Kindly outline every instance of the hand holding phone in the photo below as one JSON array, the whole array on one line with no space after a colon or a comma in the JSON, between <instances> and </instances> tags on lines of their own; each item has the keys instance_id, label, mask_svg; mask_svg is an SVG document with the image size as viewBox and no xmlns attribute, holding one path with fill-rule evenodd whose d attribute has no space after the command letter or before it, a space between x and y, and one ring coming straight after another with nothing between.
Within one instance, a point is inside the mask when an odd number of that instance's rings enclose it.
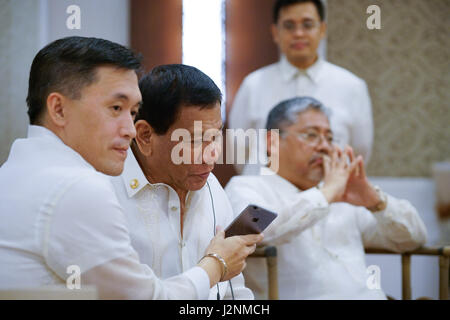
<instances>
[{"instance_id":1,"label":"hand holding phone","mask_svg":"<svg viewBox=\"0 0 450 320\"><path fill-rule=\"evenodd\" d=\"M277 216L277 214L266 209L259 207L255 205L248 205L231 223L225 230L225 237L228 237L237 235L258 234L264 231L267 227Z\"/></svg>"}]
</instances>

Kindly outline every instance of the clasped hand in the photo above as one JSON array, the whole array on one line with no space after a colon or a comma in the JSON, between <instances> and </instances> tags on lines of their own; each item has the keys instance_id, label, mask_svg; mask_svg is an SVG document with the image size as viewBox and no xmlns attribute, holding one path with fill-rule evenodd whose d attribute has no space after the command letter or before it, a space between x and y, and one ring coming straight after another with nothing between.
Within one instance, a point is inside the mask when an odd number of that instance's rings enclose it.
<instances>
[{"instance_id":1,"label":"clasped hand","mask_svg":"<svg viewBox=\"0 0 450 320\"><path fill-rule=\"evenodd\" d=\"M320 189L327 199L329 203L336 202L346 202L358 206L370 207L380 201L378 194L368 180L366 174L363 159L361 155L355 157L352 147L346 146L343 152L339 147L335 146L331 156L324 155L323 160L324 174L323 185Z\"/></svg>"}]
</instances>

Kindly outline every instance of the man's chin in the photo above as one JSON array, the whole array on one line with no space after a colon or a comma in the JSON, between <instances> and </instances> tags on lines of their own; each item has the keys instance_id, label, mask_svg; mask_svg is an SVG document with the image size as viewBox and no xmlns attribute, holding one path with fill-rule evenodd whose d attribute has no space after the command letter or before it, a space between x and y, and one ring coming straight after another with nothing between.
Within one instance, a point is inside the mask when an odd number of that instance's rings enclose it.
<instances>
[{"instance_id":1,"label":"man's chin","mask_svg":"<svg viewBox=\"0 0 450 320\"><path fill-rule=\"evenodd\" d=\"M196 191L199 190L204 187L207 182L208 177L197 176L193 176L188 180L190 180L188 183L188 190L192 191Z\"/></svg>"},{"instance_id":2,"label":"man's chin","mask_svg":"<svg viewBox=\"0 0 450 320\"><path fill-rule=\"evenodd\" d=\"M318 168L315 168L313 171L312 169L308 175L308 179L313 182L317 184L318 184L323 180L324 176L324 172L322 167Z\"/></svg>"},{"instance_id":3,"label":"man's chin","mask_svg":"<svg viewBox=\"0 0 450 320\"><path fill-rule=\"evenodd\" d=\"M291 64L298 65L298 64L302 65L308 63L309 63L315 59L314 55L309 52L311 51L307 50L303 49L304 50L298 50L291 52L289 57L288 59Z\"/></svg>"},{"instance_id":4,"label":"man's chin","mask_svg":"<svg viewBox=\"0 0 450 320\"><path fill-rule=\"evenodd\" d=\"M113 176L117 176L121 175L124 169L124 165L122 162L121 164L117 164L108 166L105 166L99 169L97 167L96 170L106 175Z\"/></svg>"}]
</instances>

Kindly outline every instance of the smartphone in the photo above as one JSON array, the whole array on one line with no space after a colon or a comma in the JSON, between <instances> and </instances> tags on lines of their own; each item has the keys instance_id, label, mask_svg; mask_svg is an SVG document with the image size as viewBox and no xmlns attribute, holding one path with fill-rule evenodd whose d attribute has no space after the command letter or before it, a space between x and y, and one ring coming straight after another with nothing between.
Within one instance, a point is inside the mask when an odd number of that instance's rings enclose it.
<instances>
[{"instance_id":1,"label":"smartphone","mask_svg":"<svg viewBox=\"0 0 450 320\"><path fill-rule=\"evenodd\" d=\"M277 214L266 209L259 207L255 205L248 205L230 224L225 230L225 237L228 237L237 235L258 234L267 228L270 224L277 216Z\"/></svg>"}]
</instances>

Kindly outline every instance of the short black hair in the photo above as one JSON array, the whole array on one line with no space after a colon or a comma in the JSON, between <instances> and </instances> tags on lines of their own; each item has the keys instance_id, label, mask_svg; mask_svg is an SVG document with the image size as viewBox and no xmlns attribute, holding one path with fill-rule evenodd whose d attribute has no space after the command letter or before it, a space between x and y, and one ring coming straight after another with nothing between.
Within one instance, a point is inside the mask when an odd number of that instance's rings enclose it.
<instances>
[{"instance_id":1,"label":"short black hair","mask_svg":"<svg viewBox=\"0 0 450 320\"><path fill-rule=\"evenodd\" d=\"M194 67L181 64L160 65L153 69L139 81L139 85L142 96L142 105L136 118L136 121L143 119L149 123L157 135L163 135L168 131L171 125L175 122L180 111L181 107L192 107L211 108L215 107L217 103L221 104L222 96L221 92L212 79L201 71Z\"/></svg>"},{"instance_id":2,"label":"short black hair","mask_svg":"<svg viewBox=\"0 0 450 320\"><path fill-rule=\"evenodd\" d=\"M296 97L291 99L285 100L279 103L271 109L267 118L266 127L267 130L278 129L282 131L287 127L294 124L297 120L299 114L306 111L311 109L319 111L329 117L330 111L319 101L311 97Z\"/></svg>"},{"instance_id":3,"label":"short black hair","mask_svg":"<svg viewBox=\"0 0 450 320\"><path fill-rule=\"evenodd\" d=\"M104 39L73 36L53 41L38 52L33 61L30 69L28 95L26 100L28 107L28 113L31 124L38 124L45 108L48 95L52 92L59 92L73 99L79 99L82 89L96 80L96 68L102 66L108 65L139 72L141 67L141 57L132 52L131 50L119 44Z\"/></svg>"},{"instance_id":4,"label":"short black hair","mask_svg":"<svg viewBox=\"0 0 450 320\"><path fill-rule=\"evenodd\" d=\"M316 8L321 21L325 21L325 8L321 0L277 0L273 8L273 23L276 24L278 23L279 15L281 9L285 7L300 3L306 3L310 2L314 4Z\"/></svg>"}]
</instances>

